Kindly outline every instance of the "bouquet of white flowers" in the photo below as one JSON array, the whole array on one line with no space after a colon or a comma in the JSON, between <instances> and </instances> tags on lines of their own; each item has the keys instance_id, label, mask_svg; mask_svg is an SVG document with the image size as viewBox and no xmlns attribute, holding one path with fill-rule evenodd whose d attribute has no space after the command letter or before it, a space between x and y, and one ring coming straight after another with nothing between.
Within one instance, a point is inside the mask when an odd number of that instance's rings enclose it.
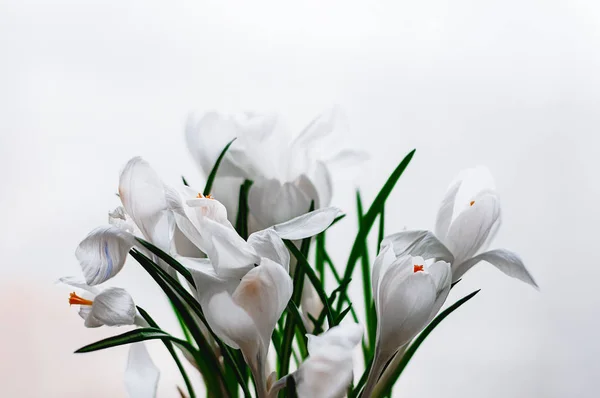
<instances>
[{"instance_id":1,"label":"bouquet of white flowers","mask_svg":"<svg viewBox=\"0 0 600 398\"><path fill-rule=\"evenodd\" d=\"M518 255L505 249L486 250L501 222L500 204L490 174L482 166L462 172L450 186L440 205L434 230L404 230L386 236L384 227L385 203L416 151L409 152L393 171L369 207L364 207L357 192L358 231L344 267L335 265L327 250L325 236L333 225L350 222L338 208L329 207L333 190L332 171L363 160L361 152L346 150L328 154L323 140L335 129L335 113L317 118L296 137L280 132L276 117L251 114L232 116L210 113L189 123L186 134L190 151L207 177L202 191L189 187L185 179L180 187L165 185L149 164L137 156L127 163L120 176L118 193L122 206L109 213L109 224L94 229L75 250L84 278L67 277L60 280L78 290L69 294L69 304L77 305L86 327L133 325L137 328L80 348L78 354L126 344L131 345L125 380L130 397L155 397L159 374L142 341L161 339L180 371L187 388L179 390L182 397L196 397L191 378L181 361L189 361L202 378L208 397L383 397L391 395L391 389L423 341L443 319L477 294L476 290L440 312L451 288L478 262L488 262L506 274L537 287ZM100 288L103 283L119 274L129 255L143 267L164 292L181 324L180 338L161 328L146 310L136 305L124 288ZM361 271L365 315L361 325L348 293L358 264ZM354 379L353 351L361 345L365 371ZM371 264L367 238L378 220L376 257Z\"/></svg>"}]
</instances>

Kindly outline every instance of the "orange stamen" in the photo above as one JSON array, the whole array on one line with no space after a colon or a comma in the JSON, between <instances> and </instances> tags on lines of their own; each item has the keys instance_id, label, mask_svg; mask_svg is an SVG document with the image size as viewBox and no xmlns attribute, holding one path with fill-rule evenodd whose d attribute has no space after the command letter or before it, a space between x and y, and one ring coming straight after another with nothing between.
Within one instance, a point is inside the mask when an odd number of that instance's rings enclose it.
<instances>
[{"instance_id":1,"label":"orange stamen","mask_svg":"<svg viewBox=\"0 0 600 398\"><path fill-rule=\"evenodd\" d=\"M85 299L79 296L74 292L71 292L70 295L69 300L69 304L72 305L86 305L91 306L93 303L93 301Z\"/></svg>"},{"instance_id":2,"label":"orange stamen","mask_svg":"<svg viewBox=\"0 0 600 398\"><path fill-rule=\"evenodd\" d=\"M470 204L470 206L473 206L475 203L475 201L471 201Z\"/></svg>"},{"instance_id":3,"label":"orange stamen","mask_svg":"<svg viewBox=\"0 0 600 398\"><path fill-rule=\"evenodd\" d=\"M424 271L424 265L414 265L414 273L421 271Z\"/></svg>"},{"instance_id":4,"label":"orange stamen","mask_svg":"<svg viewBox=\"0 0 600 398\"><path fill-rule=\"evenodd\" d=\"M197 193L199 194L195 197L197 198L204 199L202 198L210 199L214 199L211 194L209 194L205 196L201 193Z\"/></svg>"}]
</instances>

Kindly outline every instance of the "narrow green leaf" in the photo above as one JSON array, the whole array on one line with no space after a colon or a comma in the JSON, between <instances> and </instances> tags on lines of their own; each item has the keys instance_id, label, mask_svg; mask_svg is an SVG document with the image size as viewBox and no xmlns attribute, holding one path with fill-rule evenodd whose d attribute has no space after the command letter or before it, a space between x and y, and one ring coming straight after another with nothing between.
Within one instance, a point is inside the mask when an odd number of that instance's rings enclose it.
<instances>
[{"instance_id":1,"label":"narrow green leaf","mask_svg":"<svg viewBox=\"0 0 600 398\"><path fill-rule=\"evenodd\" d=\"M350 311L352 307L352 304L348 304L350 305L345 309L337 316L335 321L336 325L341 323L341 322L344 318Z\"/></svg>"},{"instance_id":2,"label":"narrow green leaf","mask_svg":"<svg viewBox=\"0 0 600 398\"><path fill-rule=\"evenodd\" d=\"M323 231L316 236L315 241L316 245L315 252L315 268L319 275L321 281L324 286L325 284L325 243L326 231Z\"/></svg>"},{"instance_id":3,"label":"narrow green leaf","mask_svg":"<svg viewBox=\"0 0 600 398\"><path fill-rule=\"evenodd\" d=\"M250 188L253 183L251 180L245 180L240 187L239 197L238 202L238 212L236 222L236 230L241 237L245 240L247 240L249 234L248 231L248 215L249 211L248 206L248 195Z\"/></svg>"},{"instance_id":4,"label":"narrow green leaf","mask_svg":"<svg viewBox=\"0 0 600 398\"><path fill-rule=\"evenodd\" d=\"M372 227L378 214L379 214L392 190L410 162L416 150L412 150L404 158L392 173L375 198L371 206L362 219L361 225L358 232L349 256L343 279L349 279L352 275L357 261L362 251L363 243L365 239ZM341 298L338 302L336 311L339 312L347 298L347 289L342 292Z\"/></svg>"},{"instance_id":5,"label":"narrow green leaf","mask_svg":"<svg viewBox=\"0 0 600 398\"><path fill-rule=\"evenodd\" d=\"M189 185L185 177L183 176L181 176L182 182L185 186L189 186Z\"/></svg>"},{"instance_id":6,"label":"narrow green leaf","mask_svg":"<svg viewBox=\"0 0 600 398\"><path fill-rule=\"evenodd\" d=\"M163 339L163 343L171 355L176 364L177 367L181 374L189 394L189 398L196 398L195 392L186 371L178 357L173 346L171 342ZM136 306L137 310L148 324L153 328L160 329L159 325L155 322L152 318L142 307ZM179 314L177 314L181 322L181 318ZM187 331L187 328L183 329ZM185 326L184 324L181 326Z\"/></svg>"},{"instance_id":7,"label":"narrow green leaf","mask_svg":"<svg viewBox=\"0 0 600 398\"><path fill-rule=\"evenodd\" d=\"M378 237L377 254L379 254L381 243L383 240L385 236L385 205L381 207L383 208L379 214L379 226Z\"/></svg>"},{"instance_id":8,"label":"narrow green leaf","mask_svg":"<svg viewBox=\"0 0 600 398\"><path fill-rule=\"evenodd\" d=\"M480 292L480 289L473 292L459 300L445 310L436 317L411 344L404 354L396 369L394 369L390 377L386 379L384 383L378 384L373 393L372 397L380 397L390 393L393 386L396 382L417 350L427 337L445 318Z\"/></svg>"},{"instance_id":9,"label":"narrow green leaf","mask_svg":"<svg viewBox=\"0 0 600 398\"><path fill-rule=\"evenodd\" d=\"M297 398L296 385L295 380L293 376L289 376L286 380L286 386L285 390L287 398Z\"/></svg>"},{"instance_id":10,"label":"narrow green leaf","mask_svg":"<svg viewBox=\"0 0 600 398\"><path fill-rule=\"evenodd\" d=\"M139 243L168 264L184 277L195 289L195 283L191 274L189 270L171 256L153 244L138 237L135 238Z\"/></svg>"},{"instance_id":11,"label":"narrow green leaf","mask_svg":"<svg viewBox=\"0 0 600 398\"><path fill-rule=\"evenodd\" d=\"M318 295L324 306L324 308L329 325L332 327L336 325L329 303L328 298L316 274L304 255L296 247L290 240L284 240L285 244L297 260L297 264L296 273L300 269L302 269L313 285Z\"/></svg>"},{"instance_id":12,"label":"narrow green leaf","mask_svg":"<svg viewBox=\"0 0 600 398\"><path fill-rule=\"evenodd\" d=\"M123 345L156 339L164 339L175 343L187 349L192 353L197 350L186 341L172 336L159 329L150 327L148 328L140 328L132 330L116 336L109 337L83 347L75 351L75 353L87 353Z\"/></svg>"},{"instance_id":13,"label":"narrow green leaf","mask_svg":"<svg viewBox=\"0 0 600 398\"><path fill-rule=\"evenodd\" d=\"M298 308L291 300L287 306L287 310L289 314L295 318L296 332L296 338L301 355L303 359L308 356L307 345L307 336L306 338L307 331Z\"/></svg>"},{"instance_id":14,"label":"narrow green leaf","mask_svg":"<svg viewBox=\"0 0 600 398\"><path fill-rule=\"evenodd\" d=\"M362 274L365 314L367 329L367 333L366 337L363 341L362 347L363 355L365 362L371 356L374 349L375 331L371 329L373 324L372 315L370 311L371 304L373 300L372 296L371 277L371 269L368 246L368 234L364 236L362 243L360 258L361 260L361 268ZM356 200L358 223L359 229L363 220L363 206L360 191L356 190Z\"/></svg>"},{"instance_id":15,"label":"narrow green leaf","mask_svg":"<svg viewBox=\"0 0 600 398\"><path fill-rule=\"evenodd\" d=\"M203 192L204 196L209 195L211 191L213 183L220 165L227 151L232 144L237 138L234 138L226 145L217 159L209 175Z\"/></svg>"}]
</instances>

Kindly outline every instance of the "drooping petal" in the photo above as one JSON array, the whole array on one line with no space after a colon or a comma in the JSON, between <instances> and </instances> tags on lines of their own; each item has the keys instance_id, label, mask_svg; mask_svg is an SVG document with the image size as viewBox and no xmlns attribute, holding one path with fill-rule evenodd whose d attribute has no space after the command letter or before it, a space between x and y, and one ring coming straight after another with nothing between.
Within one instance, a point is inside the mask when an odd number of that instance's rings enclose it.
<instances>
[{"instance_id":1,"label":"drooping petal","mask_svg":"<svg viewBox=\"0 0 600 398\"><path fill-rule=\"evenodd\" d=\"M429 231L423 230L413 230L411 231L403 231L387 236L381 243L382 247L386 245L392 245L397 256L405 255L420 256L425 259L436 258L449 262L454 260L452 253L438 240L434 234Z\"/></svg>"},{"instance_id":2,"label":"drooping petal","mask_svg":"<svg viewBox=\"0 0 600 398\"><path fill-rule=\"evenodd\" d=\"M276 232L271 228L267 228L267 229L256 232L252 234L248 237L248 243L260 257L265 257L281 265L289 273L290 254L282 240Z\"/></svg>"},{"instance_id":3,"label":"drooping petal","mask_svg":"<svg viewBox=\"0 0 600 398\"><path fill-rule=\"evenodd\" d=\"M250 212L262 228L270 227L276 224L282 223L307 212L310 208L311 198L307 196L305 192L292 182L286 182L282 184L278 179L257 179L250 188L248 196L248 204Z\"/></svg>"},{"instance_id":4,"label":"drooping petal","mask_svg":"<svg viewBox=\"0 0 600 398\"><path fill-rule=\"evenodd\" d=\"M486 242L495 224L500 219L500 210L499 199L494 193L488 192L484 192L475 198L468 207L460 213L450 226L446 239L446 247L451 251L454 256L454 263L458 264L474 256Z\"/></svg>"},{"instance_id":5,"label":"drooping petal","mask_svg":"<svg viewBox=\"0 0 600 398\"><path fill-rule=\"evenodd\" d=\"M121 288L116 288L112 287L105 290L96 296L93 302L90 315L95 319L108 326L117 326L130 325L134 324L136 312L136 308L133 300L127 291Z\"/></svg>"},{"instance_id":6,"label":"drooping petal","mask_svg":"<svg viewBox=\"0 0 600 398\"><path fill-rule=\"evenodd\" d=\"M461 264L457 264L455 269L453 265L453 281L460 279L466 272L479 262L484 261L493 265L507 275L520 280L538 289L538 286L530 273L525 266L521 258L515 253L505 249L497 249L482 253L468 260Z\"/></svg>"},{"instance_id":7,"label":"drooping petal","mask_svg":"<svg viewBox=\"0 0 600 398\"><path fill-rule=\"evenodd\" d=\"M318 161L313 176L312 181L316 190L318 194L318 202L315 208L319 208L329 206L331 199L333 195L333 185L331 175L328 168L324 162Z\"/></svg>"},{"instance_id":8,"label":"drooping petal","mask_svg":"<svg viewBox=\"0 0 600 398\"><path fill-rule=\"evenodd\" d=\"M136 156L128 162L121 173L119 184L119 195L126 212L139 228L146 239L164 250L169 251L175 228L175 221L171 210L172 206L170 202L174 193L164 185L159 177L146 161Z\"/></svg>"},{"instance_id":9,"label":"drooping petal","mask_svg":"<svg viewBox=\"0 0 600 398\"><path fill-rule=\"evenodd\" d=\"M126 389L130 398L155 398L159 380L160 372L152 360L143 342L131 344L129 354L126 371L124 376Z\"/></svg>"},{"instance_id":10,"label":"drooping petal","mask_svg":"<svg viewBox=\"0 0 600 398\"><path fill-rule=\"evenodd\" d=\"M75 252L76 257L80 263L87 285L94 285L100 284L113 277L122 269L129 251L133 246L135 242L133 235L114 226L97 227L80 243Z\"/></svg>"},{"instance_id":11,"label":"drooping petal","mask_svg":"<svg viewBox=\"0 0 600 398\"><path fill-rule=\"evenodd\" d=\"M342 214L341 210L335 207L327 207L307 213L283 223L274 226L273 228L282 239L296 240L305 238L316 235L328 228L336 218Z\"/></svg>"},{"instance_id":12,"label":"drooping petal","mask_svg":"<svg viewBox=\"0 0 600 398\"><path fill-rule=\"evenodd\" d=\"M249 271L242 279L239 285L233 294L233 301L243 308L253 320L260 331L263 343L267 348L276 324L291 297L293 288L292 280L286 270L279 264L267 258L262 258L259 266Z\"/></svg>"},{"instance_id":13,"label":"drooping petal","mask_svg":"<svg viewBox=\"0 0 600 398\"><path fill-rule=\"evenodd\" d=\"M69 276L67 277L61 277L57 282L66 284L86 291L90 293L93 297L97 295L100 291L97 287L88 285L85 281L73 276Z\"/></svg>"}]
</instances>

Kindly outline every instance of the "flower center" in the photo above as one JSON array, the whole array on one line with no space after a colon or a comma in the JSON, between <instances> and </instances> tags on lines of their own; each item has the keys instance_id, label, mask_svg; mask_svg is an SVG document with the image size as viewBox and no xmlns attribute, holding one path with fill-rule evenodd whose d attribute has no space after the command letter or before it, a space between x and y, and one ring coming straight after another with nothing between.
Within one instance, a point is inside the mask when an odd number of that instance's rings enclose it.
<instances>
[{"instance_id":1,"label":"flower center","mask_svg":"<svg viewBox=\"0 0 600 398\"><path fill-rule=\"evenodd\" d=\"M69 300L69 304L72 305L84 305L91 306L93 303L93 301L85 299L79 296L74 292L71 292L70 295Z\"/></svg>"},{"instance_id":2,"label":"flower center","mask_svg":"<svg viewBox=\"0 0 600 398\"><path fill-rule=\"evenodd\" d=\"M473 200L468 204L471 206L473 206L475 203L475 201Z\"/></svg>"},{"instance_id":3,"label":"flower center","mask_svg":"<svg viewBox=\"0 0 600 398\"><path fill-rule=\"evenodd\" d=\"M201 193L198 193L197 197L196 198L204 199L202 198L210 199L214 199L211 194L209 194L205 196Z\"/></svg>"},{"instance_id":4,"label":"flower center","mask_svg":"<svg viewBox=\"0 0 600 398\"><path fill-rule=\"evenodd\" d=\"M415 264L413 269L414 273L421 271L421 272L424 271L424 265L417 265Z\"/></svg>"}]
</instances>

